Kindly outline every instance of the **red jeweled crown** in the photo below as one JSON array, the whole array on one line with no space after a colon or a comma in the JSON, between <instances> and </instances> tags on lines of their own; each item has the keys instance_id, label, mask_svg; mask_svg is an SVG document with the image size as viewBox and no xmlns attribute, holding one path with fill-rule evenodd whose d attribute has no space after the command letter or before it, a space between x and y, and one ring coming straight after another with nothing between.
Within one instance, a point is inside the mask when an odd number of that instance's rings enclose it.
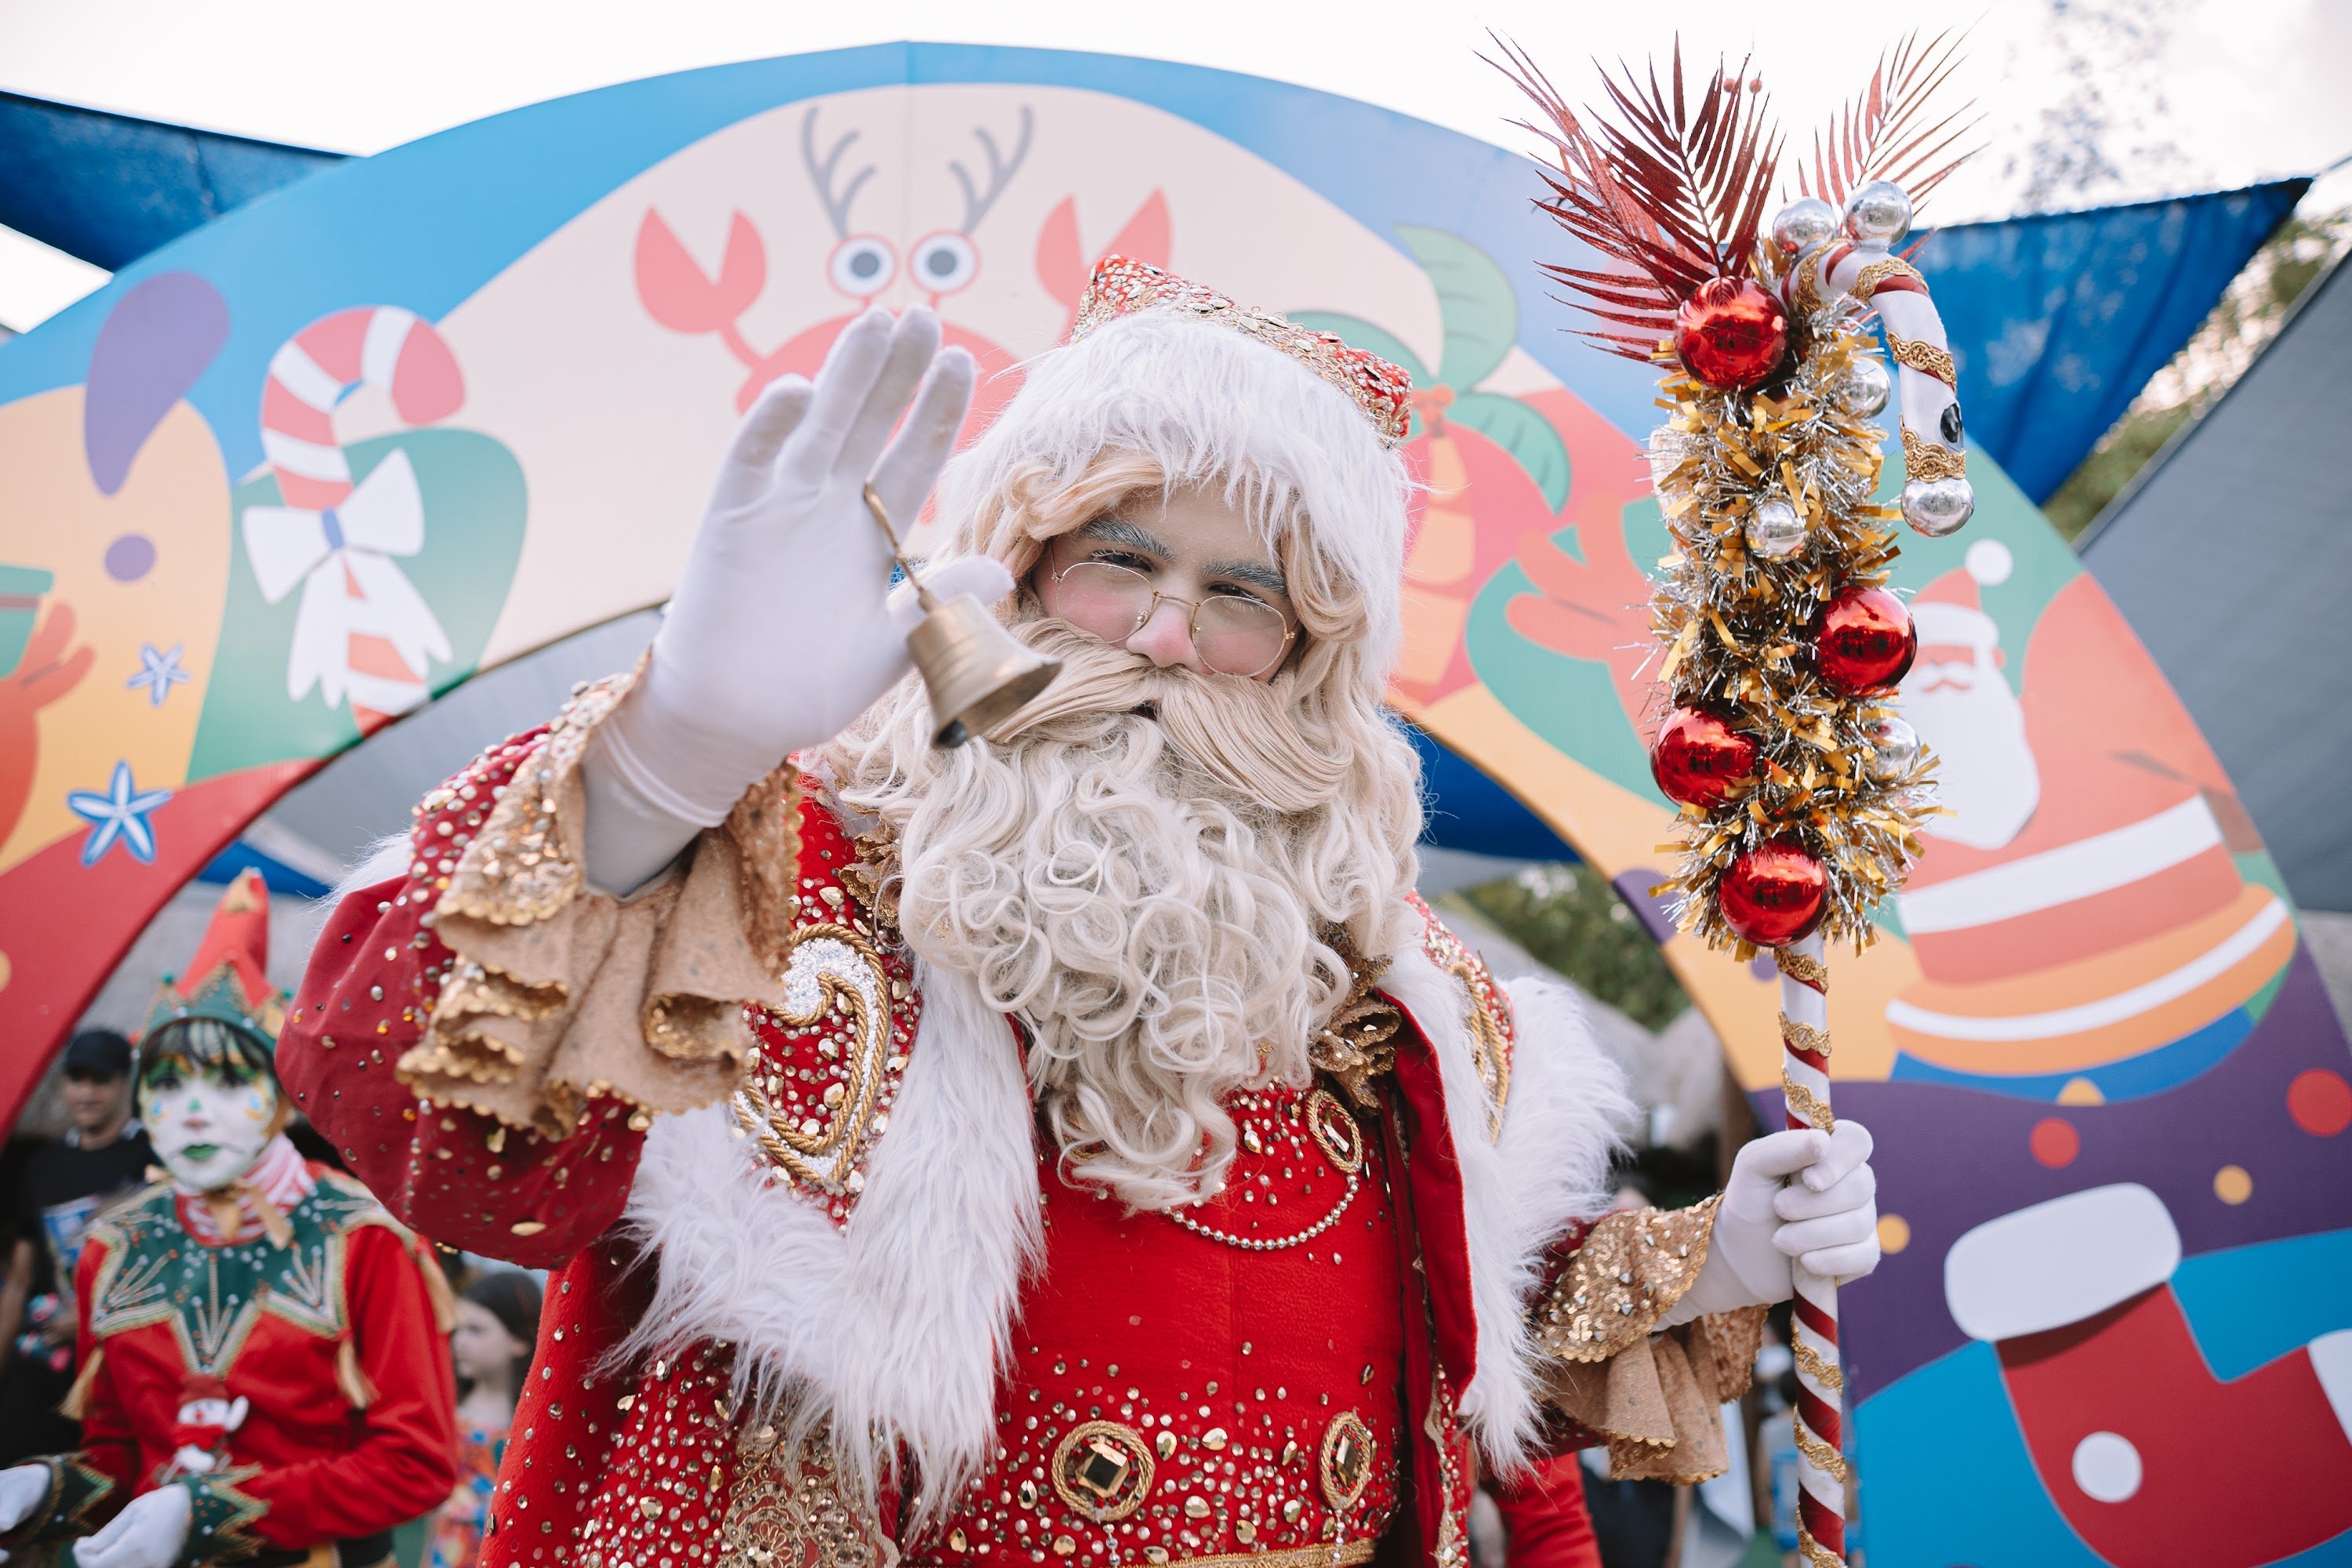
<instances>
[{"instance_id":1,"label":"red jeweled crown","mask_svg":"<svg viewBox=\"0 0 2352 1568\"><path fill-rule=\"evenodd\" d=\"M1384 445L1394 446L1405 440L1410 422L1412 384L1410 374L1393 363L1348 344L1337 335L1303 327L1277 314L1239 305L1227 296L1146 263L1120 255L1108 255L1097 263L1080 302L1070 337L1074 342L1108 320L1164 306L1224 324L1294 358L1349 397L1372 422Z\"/></svg>"}]
</instances>

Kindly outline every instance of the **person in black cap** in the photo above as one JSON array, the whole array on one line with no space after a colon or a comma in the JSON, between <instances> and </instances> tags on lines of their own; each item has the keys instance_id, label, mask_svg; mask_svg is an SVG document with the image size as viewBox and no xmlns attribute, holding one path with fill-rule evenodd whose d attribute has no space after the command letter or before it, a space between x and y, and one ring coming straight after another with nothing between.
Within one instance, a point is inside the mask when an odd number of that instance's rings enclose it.
<instances>
[{"instance_id":1,"label":"person in black cap","mask_svg":"<svg viewBox=\"0 0 2352 1568\"><path fill-rule=\"evenodd\" d=\"M74 1383L76 1314L71 1294L75 1265L89 1222L110 1199L142 1185L155 1157L145 1132L132 1115L132 1048L126 1037L107 1028L77 1033L63 1052L63 1095L72 1124L60 1141L35 1151L7 1199L11 1234L5 1283L0 1283L0 1357L5 1357L5 1381L0 1381L0 1464L75 1445L77 1428L57 1411Z\"/></svg>"}]
</instances>

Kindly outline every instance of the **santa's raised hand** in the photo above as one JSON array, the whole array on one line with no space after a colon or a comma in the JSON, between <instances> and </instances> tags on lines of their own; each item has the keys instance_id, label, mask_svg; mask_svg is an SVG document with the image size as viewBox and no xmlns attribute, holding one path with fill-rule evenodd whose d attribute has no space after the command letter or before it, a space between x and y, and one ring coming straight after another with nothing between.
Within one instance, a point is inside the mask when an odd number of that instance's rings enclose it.
<instances>
[{"instance_id":1,"label":"santa's raised hand","mask_svg":"<svg viewBox=\"0 0 2352 1568\"><path fill-rule=\"evenodd\" d=\"M698 829L720 823L743 793L793 751L829 740L910 668L904 638L919 615L910 593L891 596L892 554L862 500L868 479L893 519L913 521L951 452L971 396L975 364L962 349L941 350L937 317L918 307L897 318L871 310L843 330L814 383L792 376L772 383L744 419L723 464L642 681L602 728L587 764L589 871L600 886L624 891L660 868ZM973 557L944 565L929 582L942 598L970 592L991 603L1011 590L1011 578L994 561Z\"/></svg>"}]
</instances>

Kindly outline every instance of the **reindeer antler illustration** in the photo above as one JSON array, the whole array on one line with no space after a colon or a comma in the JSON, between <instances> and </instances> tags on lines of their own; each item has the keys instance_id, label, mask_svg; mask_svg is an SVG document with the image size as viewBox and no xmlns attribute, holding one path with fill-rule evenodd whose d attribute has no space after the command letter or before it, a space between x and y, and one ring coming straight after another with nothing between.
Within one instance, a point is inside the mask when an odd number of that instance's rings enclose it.
<instances>
[{"instance_id":1,"label":"reindeer antler illustration","mask_svg":"<svg viewBox=\"0 0 2352 1568\"><path fill-rule=\"evenodd\" d=\"M962 191L966 209L961 230L968 237L982 220L1026 159L1034 134L1034 110L1025 104L1020 108L1020 128L1016 143L1009 159L1002 155L995 139L986 127L975 127L972 133L987 155L989 166L986 190L980 190L962 162L950 160L949 167Z\"/></svg>"},{"instance_id":2,"label":"reindeer antler illustration","mask_svg":"<svg viewBox=\"0 0 2352 1568\"><path fill-rule=\"evenodd\" d=\"M801 138L803 163L838 240L849 237L848 213L856 195L877 170L870 163L850 178L845 187L836 192L833 185L843 159L862 133L855 129L844 132L821 160L816 152L816 126L820 110L813 105L803 119ZM1025 118L1022 153L1026 151ZM965 184L968 200L971 188L967 179ZM994 149L989 144L992 159Z\"/></svg>"}]
</instances>

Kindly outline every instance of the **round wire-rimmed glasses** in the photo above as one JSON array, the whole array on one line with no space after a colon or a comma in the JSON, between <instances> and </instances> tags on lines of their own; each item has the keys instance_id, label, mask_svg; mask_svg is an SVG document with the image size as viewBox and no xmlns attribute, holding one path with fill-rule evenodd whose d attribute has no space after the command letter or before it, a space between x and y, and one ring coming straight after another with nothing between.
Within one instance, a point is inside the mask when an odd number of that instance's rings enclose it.
<instances>
[{"instance_id":1,"label":"round wire-rimmed glasses","mask_svg":"<svg viewBox=\"0 0 2352 1568\"><path fill-rule=\"evenodd\" d=\"M1278 667L1297 635L1278 609L1243 594L1213 595L1195 602L1156 591L1144 573L1110 562L1083 560L1050 570L1058 590L1055 613L1078 629L1113 644L1124 644L1149 623L1162 600L1190 608L1190 636L1202 665L1214 673L1255 679Z\"/></svg>"}]
</instances>

